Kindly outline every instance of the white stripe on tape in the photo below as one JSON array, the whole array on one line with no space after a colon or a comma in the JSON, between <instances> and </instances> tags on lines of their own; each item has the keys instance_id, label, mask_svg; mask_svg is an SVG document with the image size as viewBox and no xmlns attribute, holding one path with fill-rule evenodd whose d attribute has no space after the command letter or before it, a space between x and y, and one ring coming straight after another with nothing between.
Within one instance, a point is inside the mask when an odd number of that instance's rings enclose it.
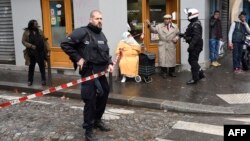
<instances>
[{"instance_id":1,"label":"white stripe on tape","mask_svg":"<svg viewBox=\"0 0 250 141\"><path fill-rule=\"evenodd\" d=\"M83 80L79 79L77 81L78 84L82 83L82 81Z\"/></svg>"},{"instance_id":2,"label":"white stripe on tape","mask_svg":"<svg viewBox=\"0 0 250 141\"><path fill-rule=\"evenodd\" d=\"M98 76L98 74L96 74L95 73L94 78L97 78Z\"/></svg>"},{"instance_id":3,"label":"white stripe on tape","mask_svg":"<svg viewBox=\"0 0 250 141\"><path fill-rule=\"evenodd\" d=\"M58 86L54 88L56 89L54 90L58 91L64 88L60 87L62 86Z\"/></svg>"},{"instance_id":4,"label":"white stripe on tape","mask_svg":"<svg viewBox=\"0 0 250 141\"><path fill-rule=\"evenodd\" d=\"M27 98L30 99L35 98L37 96L34 94L30 95L28 95Z\"/></svg>"},{"instance_id":5,"label":"white stripe on tape","mask_svg":"<svg viewBox=\"0 0 250 141\"><path fill-rule=\"evenodd\" d=\"M68 88L69 87L73 86L73 83L71 82L66 84Z\"/></svg>"},{"instance_id":6,"label":"white stripe on tape","mask_svg":"<svg viewBox=\"0 0 250 141\"><path fill-rule=\"evenodd\" d=\"M86 77L86 81L88 81L92 79L90 77Z\"/></svg>"},{"instance_id":7,"label":"white stripe on tape","mask_svg":"<svg viewBox=\"0 0 250 141\"><path fill-rule=\"evenodd\" d=\"M41 92L45 95L50 93L49 89L45 90Z\"/></svg>"}]
</instances>

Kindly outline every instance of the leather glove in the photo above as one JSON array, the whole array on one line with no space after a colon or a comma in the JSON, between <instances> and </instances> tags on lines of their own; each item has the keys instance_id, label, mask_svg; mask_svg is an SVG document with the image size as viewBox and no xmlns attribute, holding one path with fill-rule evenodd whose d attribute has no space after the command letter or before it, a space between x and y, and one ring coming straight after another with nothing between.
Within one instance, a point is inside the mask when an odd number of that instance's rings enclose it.
<instances>
[{"instance_id":1,"label":"leather glove","mask_svg":"<svg viewBox=\"0 0 250 141\"><path fill-rule=\"evenodd\" d=\"M194 49L191 47L190 47L186 50L189 52L190 52Z\"/></svg>"}]
</instances>

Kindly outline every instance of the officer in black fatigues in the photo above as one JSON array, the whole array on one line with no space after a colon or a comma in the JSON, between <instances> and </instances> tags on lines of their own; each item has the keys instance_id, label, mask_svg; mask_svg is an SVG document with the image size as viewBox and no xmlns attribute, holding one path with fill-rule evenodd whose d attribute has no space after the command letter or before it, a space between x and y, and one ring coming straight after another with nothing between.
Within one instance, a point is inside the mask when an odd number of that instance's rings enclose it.
<instances>
[{"instance_id":1,"label":"officer in black fatigues","mask_svg":"<svg viewBox=\"0 0 250 141\"><path fill-rule=\"evenodd\" d=\"M105 36L102 31L102 16L100 11L95 10L90 13L90 23L86 27L82 27L75 30L67 37L62 41L61 46L64 51L70 56L70 58L74 63L75 69L78 65L80 68L79 74L80 72L81 77L86 77L99 72L104 71L107 69L113 70L113 65L111 59L109 56L109 48L107 44L107 40ZM93 128L98 128L102 131L110 131L110 129L103 123L101 119L105 109L109 93L109 86L105 75L93 80L88 81L81 84L81 97L85 104L84 107L84 113L83 111L84 119L83 128L86 129L85 135L86 141L94 141L98 140L93 133Z\"/></svg>"},{"instance_id":2,"label":"officer in black fatigues","mask_svg":"<svg viewBox=\"0 0 250 141\"><path fill-rule=\"evenodd\" d=\"M186 9L186 12L185 12L188 16L188 21L189 19L190 23L187 28L185 34L184 32L184 37L186 41L189 45L188 50L189 56L188 61L191 66L192 78L192 79L187 82L188 86L190 84L195 84L201 79L205 77L205 76L199 64L198 65L199 56L203 48L202 29L201 23L198 19L198 14L199 14L198 10L194 9Z\"/></svg>"}]
</instances>

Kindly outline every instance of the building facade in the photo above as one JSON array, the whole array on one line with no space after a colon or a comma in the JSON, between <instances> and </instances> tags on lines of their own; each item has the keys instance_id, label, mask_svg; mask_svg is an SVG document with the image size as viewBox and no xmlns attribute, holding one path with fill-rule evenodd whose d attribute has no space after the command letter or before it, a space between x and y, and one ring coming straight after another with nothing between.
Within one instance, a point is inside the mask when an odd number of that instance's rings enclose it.
<instances>
[{"instance_id":1,"label":"building facade","mask_svg":"<svg viewBox=\"0 0 250 141\"><path fill-rule=\"evenodd\" d=\"M145 48L149 51L158 54L157 50L158 36L157 34L151 33L145 24L145 22L148 18L154 25L160 23L164 14L172 14L173 20L179 27L181 32L184 32L187 27L188 23L187 17L182 10L185 8L197 8L200 12L199 17L202 23L203 29L204 49L200 56L200 62L205 68L209 61L209 46L208 42L209 32L209 19L214 10L221 10L223 20L223 34L226 40L228 29L228 20L229 14L228 10L230 5L229 0L148 0L1 0L0 3L0 56L0 64L11 64L17 66L24 66L24 62L23 51L24 47L21 42L23 30L27 25L29 20L36 19L40 25L44 32L46 37L48 37L51 50L51 63L53 68L57 68L68 69L73 67L67 55L60 49L59 45L61 40L74 29L86 25L89 21L89 14L91 10L98 9L103 12L103 30L108 39L108 43L110 47L110 51L114 58L115 51L117 44L120 40L123 32L128 30L128 25L130 25L131 32L140 43L143 43ZM189 46L181 39L177 46L177 62L181 67L183 69L189 69L187 47ZM145 37L143 41L140 41L138 37L142 32L145 33Z\"/></svg>"}]
</instances>

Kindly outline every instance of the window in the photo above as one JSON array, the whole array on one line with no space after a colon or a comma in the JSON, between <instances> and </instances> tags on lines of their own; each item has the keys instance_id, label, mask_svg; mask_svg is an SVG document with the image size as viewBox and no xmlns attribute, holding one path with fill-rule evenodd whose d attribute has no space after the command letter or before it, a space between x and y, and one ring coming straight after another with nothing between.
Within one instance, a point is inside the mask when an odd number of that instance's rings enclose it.
<instances>
[{"instance_id":1,"label":"window","mask_svg":"<svg viewBox=\"0 0 250 141\"><path fill-rule=\"evenodd\" d=\"M143 42L140 40L140 36L142 32L143 27L142 18L142 1L140 0L128 0L127 3L127 13L128 17L127 22L128 20L128 24L130 27L130 32L137 42L139 43Z\"/></svg>"},{"instance_id":2,"label":"window","mask_svg":"<svg viewBox=\"0 0 250 141\"><path fill-rule=\"evenodd\" d=\"M149 0L149 11L150 9L149 14L150 20L152 25L155 26L158 24L163 22L163 16L165 15L166 11L166 0ZM150 33L150 43L158 43L159 39L159 38L158 34L154 33Z\"/></svg>"}]
</instances>

